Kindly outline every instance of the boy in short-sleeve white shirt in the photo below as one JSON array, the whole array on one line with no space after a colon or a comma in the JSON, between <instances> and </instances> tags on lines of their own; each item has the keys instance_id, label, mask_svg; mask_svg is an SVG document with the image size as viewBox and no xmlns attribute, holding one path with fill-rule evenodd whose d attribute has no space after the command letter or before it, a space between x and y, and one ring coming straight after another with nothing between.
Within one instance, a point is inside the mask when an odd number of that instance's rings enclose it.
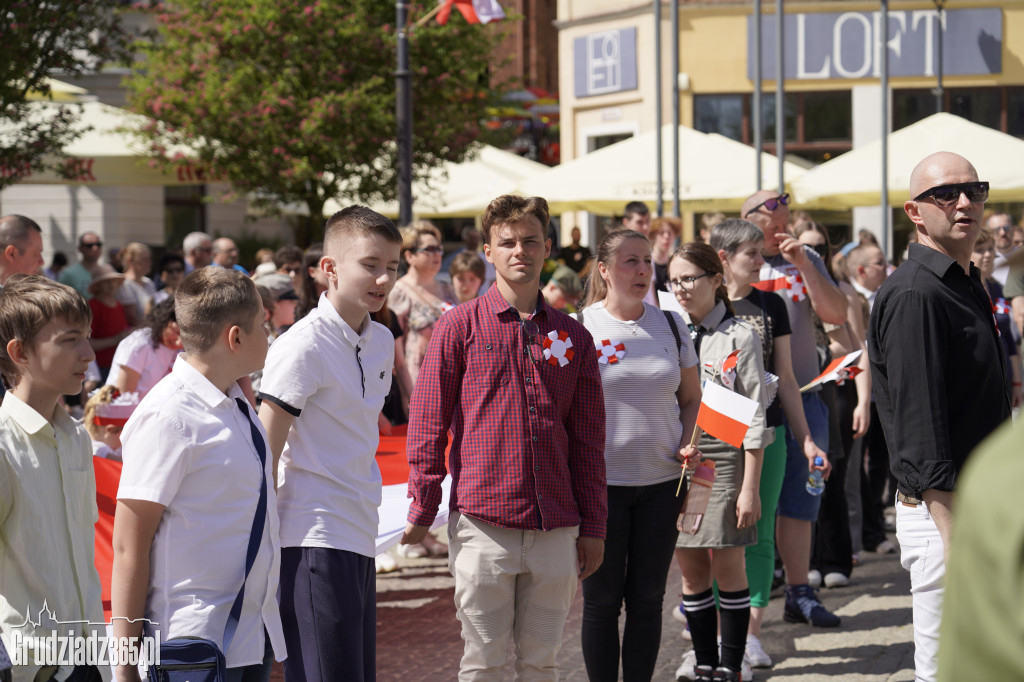
<instances>
[{"instance_id":1,"label":"boy in short-sleeve white shirt","mask_svg":"<svg viewBox=\"0 0 1024 682\"><path fill-rule=\"evenodd\" d=\"M396 280L402 236L388 219L363 206L351 206L331 216L325 227L324 254L319 266L329 285L313 311L276 340L269 353L261 386L261 416L278 468L282 547L281 610L289 658L285 663L285 679L307 682L373 682L376 672L375 542L381 496L381 475L374 456L379 442L378 416L390 391L395 342L389 330L369 318L383 306Z\"/></svg>"},{"instance_id":2,"label":"boy in short-sleeve white shirt","mask_svg":"<svg viewBox=\"0 0 1024 682\"><path fill-rule=\"evenodd\" d=\"M260 462L248 421L236 402L245 396L236 383L225 395L180 356L171 371L142 401L129 420L122 435L124 464L117 499L148 500L167 507L151 548L150 579L146 616L165 639L189 636L211 639L224 649L222 640L230 611L242 583L249 539L258 501L261 479ZM284 652L284 641L276 596L280 569L278 526L270 457L266 457L265 473L268 483L267 510L259 549L246 584L239 625L225 655L228 668L256 665L264 659L264 626L276 652ZM266 438L254 411L248 408L248 416Z\"/></svg>"},{"instance_id":3,"label":"boy in short-sleeve white shirt","mask_svg":"<svg viewBox=\"0 0 1024 682\"><path fill-rule=\"evenodd\" d=\"M148 635L158 630L162 639L196 637L213 641L224 653L230 679L242 682L258 682L269 677L273 658L284 660L286 649L277 597L280 572L279 527L274 490L272 460L264 431L237 381L263 366L267 351L267 337L262 325L265 314L257 289L248 277L230 269L203 268L186 277L176 293L177 318L185 353L177 357L171 373L155 385L130 418L122 434L124 464L118 492L114 531L114 560L111 598L115 637L133 639L142 634L144 616ZM238 624L230 641L225 643L227 622L244 581L244 590ZM115 670L119 682L138 682L138 669L124 664ZM246 576L247 550L255 527L260 540L252 567ZM266 511L260 524L257 510L264 490Z\"/></svg>"}]
</instances>

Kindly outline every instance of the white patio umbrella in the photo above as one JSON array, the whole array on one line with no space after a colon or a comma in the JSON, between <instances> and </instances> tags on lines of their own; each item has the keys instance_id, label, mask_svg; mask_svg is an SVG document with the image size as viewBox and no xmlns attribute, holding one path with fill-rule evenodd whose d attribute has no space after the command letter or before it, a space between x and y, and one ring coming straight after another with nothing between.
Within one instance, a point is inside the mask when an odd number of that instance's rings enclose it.
<instances>
[{"instance_id":1,"label":"white patio umbrella","mask_svg":"<svg viewBox=\"0 0 1024 682\"><path fill-rule=\"evenodd\" d=\"M653 162L656 156L656 131L650 131L577 158L529 178L516 188L520 194L546 197L553 214L580 209L606 215L618 214L629 201L657 202L656 168ZM752 147L717 134L706 134L684 126L679 126L680 200L682 209L700 211L738 211L745 198L756 191L754 176L756 153ZM662 137L663 181L662 196L668 207L672 203L671 125L664 127ZM777 178L777 158L769 154L762 153L762 185L771 188ZM784 166L787 184L806 171L800 166L788 160Z\"/></svg>"},{"instance_id":2,"label":"white patio umbrella","mask_svg":"<svg viewBox=\"0 0 1024 682\"><path fill-rule=\"evenodd\" d=\"M892 206L901 206L908 197L911 172L920 160L932 153L940 151L954 152L967 158L977 169L980 179L991 182L990 201L1024 201L1024 175L1019 160L1024 157L1024 141L949 113L938 113L888 135L888 169L889 201ZM796 179L792 185L796 205L801 208L844 209L851 207L878 205L881 199L881 139L841 155L817 167Z\"/></svg>"},{"instance_id":3,"label":"white patio umbrella","mask_svg":"<svg viewBox=\"0 0 1024 682\"><path fill-rule=\"evenodd\" d=\"M545 165L482 143L472 158L459 164L445 164L431 172L429 182L415 182L412 189L414 202L413 213L418 218L469 217L481 215L490 201L499 195L511 192L519 181L548 169ZM396 201L377 204L370 204L370 208L386 216L394 218L398 216L398 205ZM325 202L324 215L330 215L341 209L341 205L332 199Z\"/></svg>"},{"instance_id":4,"label":"white patio umbrella","mask_svg":"<svg viewBox=\"0 0 1024 682\"><path fill-rule=\"evenodd\" d=\"M68 184L98 186L152 186L156 185L203 184L213 180L199 168L184 164L171 173L151 166L145 146L129 130L141 128L147 123L147 118L122 109L93 101L80 104L80 113L76 125L85 132L63 149L64 163L71 177L65 177L50 171L30 175L18 182L33 184ZM41 117L58 104L46 101L33 102ZM0 142L14 133L0 127Z\"/></svg>"}]
</instances>

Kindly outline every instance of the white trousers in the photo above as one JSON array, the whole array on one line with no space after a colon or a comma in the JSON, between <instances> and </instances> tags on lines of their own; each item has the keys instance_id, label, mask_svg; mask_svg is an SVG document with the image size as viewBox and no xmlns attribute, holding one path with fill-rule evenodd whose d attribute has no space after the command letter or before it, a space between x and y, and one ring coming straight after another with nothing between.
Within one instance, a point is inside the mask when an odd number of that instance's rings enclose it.
<instances>
[{"instance_id":1,"label":"white trousers","mask_svg":"<svg viewBox=\"0 0 1024 682\"><path fill-rule=\"evenodd\" d=\"M500 528L454 512L449 519L449 567L455 579L455 600L465 646L459 674L459 681L501 680L507 657L510 635L515 642L515 680L555 682L558 678L557 655L561 644L563 627L578 586L577 541L578 527L556 529L549 532Z\"/></svg>"},{"instance_id":2,"label":"white trousers","mask_svg":"<svg viewBox=\"0 0 1024 682\"><path fill-rule=\"evenodd\" d=\"M897 538L900 545L902 566L910 572L913 609L913 622L915 649L915 668L916 680L923 682L934 682L937 677L939 641L945 572L944 557L944 545L937 528L924 503L910 508L897 500Z\"/></svg>"}]
</instances>

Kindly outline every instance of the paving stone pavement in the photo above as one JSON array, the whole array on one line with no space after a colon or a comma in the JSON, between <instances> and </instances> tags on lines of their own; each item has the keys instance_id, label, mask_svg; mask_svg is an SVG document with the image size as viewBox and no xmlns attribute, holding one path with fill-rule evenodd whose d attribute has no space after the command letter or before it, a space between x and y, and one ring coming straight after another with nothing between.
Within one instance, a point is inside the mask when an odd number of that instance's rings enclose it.
<instances>
[{"instance_id":1,"label":"paving stone pavement","mask_svg":"<svg viewBox=\"0 0 1024 682\"><path fill-rule=\"evenodd\" d=\"M844 619L840 627L830 631L782 621L782 596L771 600L762 634L762 643L775 662L773 669L755 669L753 679L758 682L811 682L824 679L843 682L900 682L914 679L909 575L899 566L898 555L864 554L847 588L821 589L821 600ZM456 680L462 647L453 599L454 581L448 572L446 559L399 559L400 570L377 578L377 666L379 682L447 682ZM672 567L666 592L661 650L654 681L671 681L689 643L681 638L679 624L670 617L681 585L678 567ZM568 682L587 681L580 644L582 594L579 590L567 621L560 654L561 680ZM271 680L280 682L284 679L278 666ZM504 679L513 679L509 667Z\"/></svg>"}]
</instances>

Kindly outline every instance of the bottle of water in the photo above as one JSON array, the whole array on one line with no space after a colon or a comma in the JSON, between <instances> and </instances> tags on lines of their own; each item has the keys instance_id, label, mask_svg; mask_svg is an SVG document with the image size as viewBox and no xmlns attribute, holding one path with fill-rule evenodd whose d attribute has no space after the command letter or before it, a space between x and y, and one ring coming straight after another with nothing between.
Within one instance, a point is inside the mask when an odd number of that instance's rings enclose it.
<instances>
[{"instance_id":1,"label":"bottle of water","mask_svg":"<svg viewBox=\"0 0 1024 682\"><path fill-rule=\"evenodd\" d=\"M806 489L809 494L816 496L821 495L825 489L825 483L823 479L823 471L816 469L810 473L806 485ZM818 467L822 466L824 462L821 457L815 457L813 466Z\"/></svg>"}]
</instances>

